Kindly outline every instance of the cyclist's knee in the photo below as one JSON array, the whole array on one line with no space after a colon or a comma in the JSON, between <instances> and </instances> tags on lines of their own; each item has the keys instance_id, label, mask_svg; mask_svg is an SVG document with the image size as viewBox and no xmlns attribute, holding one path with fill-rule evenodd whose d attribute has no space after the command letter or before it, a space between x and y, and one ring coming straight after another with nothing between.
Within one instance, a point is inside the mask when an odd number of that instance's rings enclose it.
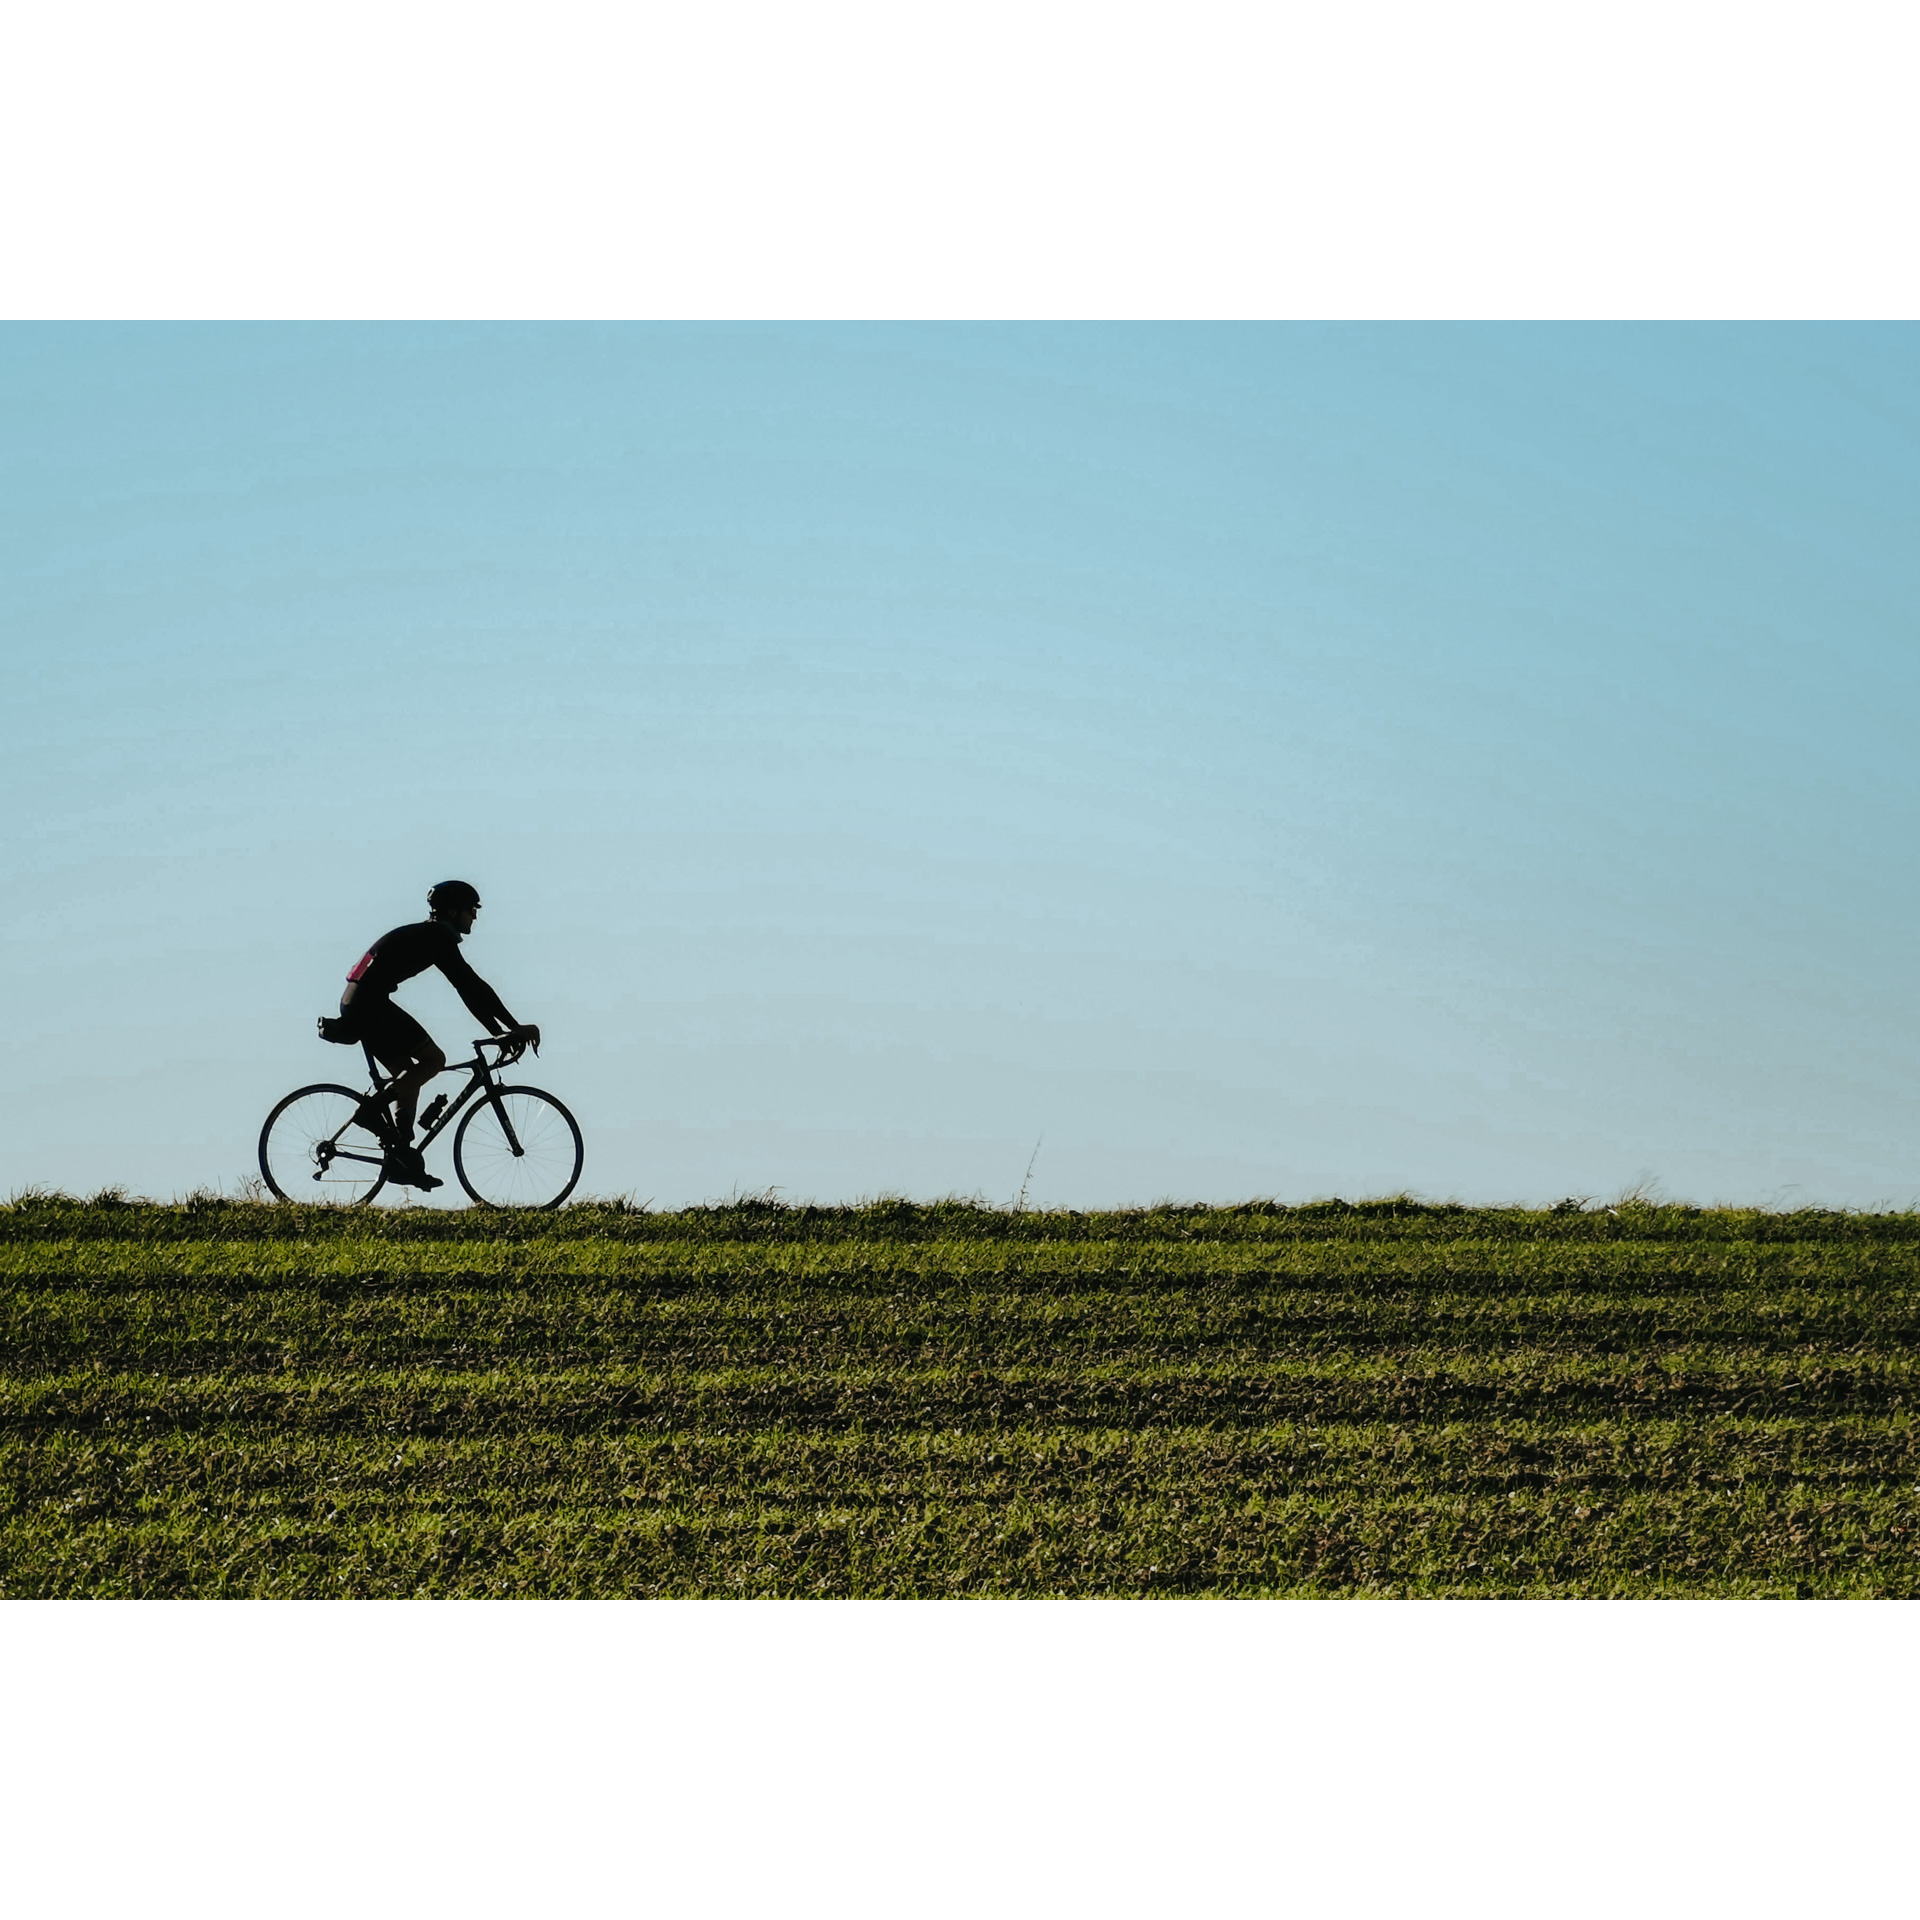
<instances>
[{"instance_id":1,"label":"cyclist's knee","mask_svg":"<svg viewBox=\"0 0 1920 1920\"><path fill-rule=\"evenodd\" d=\"M446 1067L446 1057L444 1052L435 1045L430 1045L421 1051L416 1062L416 1071L425 1076L436 1075Z\"/></svg>"}]
</instances>

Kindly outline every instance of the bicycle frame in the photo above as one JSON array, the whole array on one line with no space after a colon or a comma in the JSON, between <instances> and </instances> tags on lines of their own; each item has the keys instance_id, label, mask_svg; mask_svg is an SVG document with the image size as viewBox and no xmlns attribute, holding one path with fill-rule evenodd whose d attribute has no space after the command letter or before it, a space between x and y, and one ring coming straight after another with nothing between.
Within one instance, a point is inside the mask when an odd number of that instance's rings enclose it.
<instances>
[{"instance_id":1,"label":"bicycle frame","mask_svg":"<svg viewBox=\"0 0 1920 1920\"><path fill-rule=\"evenodd\" d=\"M505 1105L498 1098L499 1089L494 1076L505 1060L489 1062L482 1049L489 1044L504 1048L510 1043L492 1035L474 1040L474 1058L442 1067L436 1075L468 1073L468 1083L415 1142L422 1151L453 1123L478 1093L491 1104L514 1156L519 1159L524 1153ZM357 1122L349 1118L332 1137L318 1147L323 1166L336 1159L354 1160L371 1165L385 1165L384 1151L377 1156L340 1143L341 1136ZM370 1047L361 1042L373 1087L368 1099L383 1101L398 1076L383 1079Z\"/></svg>"}]
</instances>

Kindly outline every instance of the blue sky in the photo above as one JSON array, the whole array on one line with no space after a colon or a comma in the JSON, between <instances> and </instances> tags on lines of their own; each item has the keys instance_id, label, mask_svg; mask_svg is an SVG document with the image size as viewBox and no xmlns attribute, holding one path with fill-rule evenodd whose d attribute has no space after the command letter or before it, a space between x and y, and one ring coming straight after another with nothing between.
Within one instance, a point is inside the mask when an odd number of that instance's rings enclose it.
<instances>
[{"instance_id":1,"label":"blue sky","mask_svg":"<svg viewBox=\"0 0 1920 1920\"><path fill-rule=\"evenodd\" d=\"M444 876L475 878L488 901L468 956L550 1043L532 1076L572 1104L589 1138L585 1188L676 1204L770 1185L799 1198L959 1192L1056 1204L1393 1192L1533 1202L1652 1180L1688 1199L1905 1204L1920 1194L1911 734L1920 715L1920 334L1871 326L53 326L0 330L5 973L14 1042L1 1183L171 1192L241 1180L272 1099L351 1060L311 1037L354 957ZM402 996L454 1052L470 1023L437 979Z\"/></svg>"}]
</instances>

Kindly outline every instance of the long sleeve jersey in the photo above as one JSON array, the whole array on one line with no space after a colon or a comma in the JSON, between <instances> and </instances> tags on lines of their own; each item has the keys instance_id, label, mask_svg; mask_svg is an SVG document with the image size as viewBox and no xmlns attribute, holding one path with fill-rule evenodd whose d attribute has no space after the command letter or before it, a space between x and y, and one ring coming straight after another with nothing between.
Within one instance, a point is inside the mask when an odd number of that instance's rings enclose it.
<instances>
[{"instance_id":1,"label":"long sleeve jersey","mask_svg":"<svg viewBox=\"0 0 1920 1920\"><path fill-rule=\"evenodd\" d=\"M454 988L469 1011L493 1033L505 1032L516 1024L497 994L468 964L459 953L461 935L449 924L435 920L399 926L378 938L347 976L350 985L345 1001L371 996L388 997L398 985L432 967L437 967Z\"/></svg>"}]
</instances>

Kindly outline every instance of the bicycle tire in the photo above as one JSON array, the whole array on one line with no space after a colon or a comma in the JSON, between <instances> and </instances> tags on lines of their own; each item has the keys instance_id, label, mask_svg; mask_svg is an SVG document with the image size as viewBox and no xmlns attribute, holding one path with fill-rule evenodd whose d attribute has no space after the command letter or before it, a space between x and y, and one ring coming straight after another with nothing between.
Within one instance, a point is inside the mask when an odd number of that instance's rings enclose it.
<instances>
[{"instance_id":1,"label":"bicycle tire","mask_svg":"<svg viewBox=\"0 0 1920 1920\"><path fill-rule=\"evenodd\" d=\"M548 1209L559 1207L577 1185L585 1158L582 1137L574 1117L556 1097L538 1088L515 1085L496 1088L523 1152L515 1155L502 1132L493 1100L484 1095L463 1115L454 1139L453 1164L462 1188L475 1203L486 1207Z\"/></svg>"},{"instance_id":2,"label":"bicycle tire","mask_svg":"<svg viewBox=\"0 0 1920 1920\"><path fill-rule=\"evenodd\" d=\"M364 1205L370 1203L386 1183L384 1153L376 1164L358 1156L381 1149L372 1134L353 1138L349 1152L323 1161L317 1151L320 1142L335 1138L367 1095L336 1083L316 1083L291 1092L274 1107L260 1131L258 1157L262 1178L277 1198L295 1203Z\"/></svg>"}]
</instances>

